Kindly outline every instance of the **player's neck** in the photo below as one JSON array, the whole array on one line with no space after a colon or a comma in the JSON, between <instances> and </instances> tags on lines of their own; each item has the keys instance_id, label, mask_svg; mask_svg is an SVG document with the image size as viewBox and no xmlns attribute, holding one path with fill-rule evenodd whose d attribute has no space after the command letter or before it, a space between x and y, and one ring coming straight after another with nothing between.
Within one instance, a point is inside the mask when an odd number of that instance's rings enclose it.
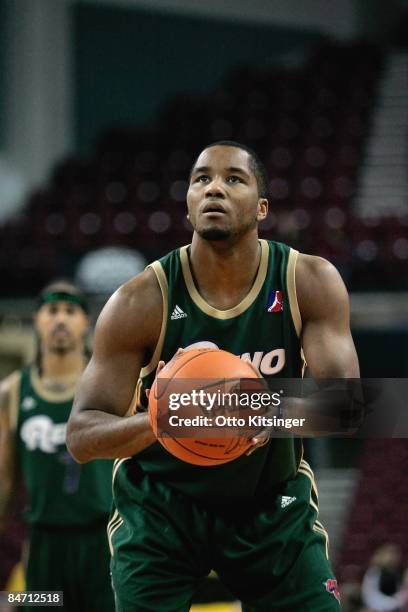
<instances>
[{"instance_id":1,"label":"player's neck","mask_svg":"<svg viewBox=\"0 0 408 612\"><path fill-rule=\"evenodd\" d=\"M259 267L261 251L257 235L252 233L236 242L219 241L209 242L194 234L191 247L190 262L197 288L204 299L214 307L222 309L231 308L240 302L249 292L254 282Z\"/></svg>"},{"instance_id":2,"label":"player's neck","mask_svg":"<svg viewBox=\"0 0 408 612\"><path fill-rule=\"evenodd\" d=\"M82 350L80 351L72 351L61 354L45 351L42 353L41 368L41 379L54 380L70 383L78 379L84 369L85 363L85 358Z\"/></svg>"}]
</instances>

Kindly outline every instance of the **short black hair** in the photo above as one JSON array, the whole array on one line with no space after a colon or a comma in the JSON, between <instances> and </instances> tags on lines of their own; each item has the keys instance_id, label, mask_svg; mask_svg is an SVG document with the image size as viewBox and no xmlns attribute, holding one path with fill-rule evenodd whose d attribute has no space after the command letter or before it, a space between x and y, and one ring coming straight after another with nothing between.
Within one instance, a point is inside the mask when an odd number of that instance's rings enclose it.
<instances>
[{"instance_id":1,"label":"short black hair","mask_svg":"<svg viewBox=\"0 0 408 612\"><path fill-rule=\"evenodd\" d=\"M259 196L262 198L268 198L268 180L266 168L254 150L245 145L234 141L226 140L222 140L211 143L205 147L200 154L204 151L215 146L224 146L238 148L247 152L249 156L249 164L250 168L254 173L257 183ZM194 168L196 162L198 158L197 157L192 167Z\"/></svg>"}]
</instances>

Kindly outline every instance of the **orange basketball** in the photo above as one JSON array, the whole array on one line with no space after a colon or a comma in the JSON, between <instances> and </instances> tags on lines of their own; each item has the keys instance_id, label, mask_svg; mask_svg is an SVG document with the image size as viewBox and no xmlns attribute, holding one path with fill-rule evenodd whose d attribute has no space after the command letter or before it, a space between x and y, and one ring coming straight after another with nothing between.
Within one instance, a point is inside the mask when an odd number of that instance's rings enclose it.
<instances>
[{"instance_id":1,"label":"orange basketball","mask_svg":"<svg viewBox=\"0 0 408 612\"><path fill-rule=\"evenodd\" d=\"M233 392L244 378L246 387L251 386L265 390L264 382L251 364L228 352L212 348L187 350L177 353L158 374L149 393L149 417L151 426L156 437L166 450L178 458L189 463L204 466L218 465L234 460L245 452L251 445L249 440L254 429L248 431L245 437L245 429L235 427L231 428L229 424L215 428L202 426L205 418L224 422L219 411L220 407L214 403L212 412L207 406L199 402L200 394L205 393L205 397L211 396L220 398L220 391ZM189 393L190 404L183 405L182 397ZM191 397L197 399L198 405L191 405ZM173 422L182 426L169 426ZM174 403L179 404L178 408L174 408ZM214 417L216 409L219 413ZM178 402L173 398L178 397Z\"/></svg>"}]
</instances>

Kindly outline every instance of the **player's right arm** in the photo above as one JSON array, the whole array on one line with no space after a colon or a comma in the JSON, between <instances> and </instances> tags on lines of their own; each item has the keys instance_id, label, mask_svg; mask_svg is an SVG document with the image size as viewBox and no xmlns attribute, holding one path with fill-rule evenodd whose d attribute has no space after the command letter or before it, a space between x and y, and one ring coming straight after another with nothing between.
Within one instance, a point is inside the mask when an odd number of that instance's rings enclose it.
<instances>
[{"instance_id":1,"label":"player's right arm","mask_svg":"<svg viewBox=\"0 0 408 612\"><path fill-rule=\"evenodd\" d=\"M0 386L0 532L3 530L9 518L9 511L16 488L17 475L16 460L16 434L15 430L16 424L16 415L12 415L13 387L18 384L17 377L17 372L3 381Z\"/></svg>"},{"instance_id":2,"label":"player's right arm","mask_svg":"<svg viewBox=\"0 0 408 612\"><path fill-rule=\"evenodd\" d=\"M100 314L95 331L93 355L79 383L67 430L67 446L75 459L82 463L99 458L117 458L128 457L139 452L154 442L155 438L149 424L147 413L137 413L131 416L126 415L133 398L140 370L147 357L153 353L159 337L162 321L162 294L155 275L150 268L120 288L110 299Z\"/></svg>"}]
</instances>

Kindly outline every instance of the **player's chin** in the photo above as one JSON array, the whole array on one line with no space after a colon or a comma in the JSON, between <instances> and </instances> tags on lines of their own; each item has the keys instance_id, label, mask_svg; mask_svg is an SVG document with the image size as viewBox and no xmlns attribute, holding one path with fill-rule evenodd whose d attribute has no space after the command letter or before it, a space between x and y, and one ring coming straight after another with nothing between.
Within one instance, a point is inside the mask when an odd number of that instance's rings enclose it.
<instances>
[{"instance_id":1,"label":"player's chin","mask_svg":"<svg viewBox=\"0 0 408 612\"><path fill-rule=\"evenodd\" d=\"M228 239L232 233L229 228L225 228L218 226L209 226L207 227L200 228L196 230L200 237L208 241L220 241Z\"/></svg>"},{"instance_id":2,"label":"player's chin","mask_svg":"<svg viewBox=\"0 0 408 612\"><path fill-rule=\"evenodd\" d=\"M64 353L72 350L73 348L74 343L72 339L70 338L65 338L58 341L55 341L50 347L52 352L59 353Z\"/></svg>"}]
</instances>

